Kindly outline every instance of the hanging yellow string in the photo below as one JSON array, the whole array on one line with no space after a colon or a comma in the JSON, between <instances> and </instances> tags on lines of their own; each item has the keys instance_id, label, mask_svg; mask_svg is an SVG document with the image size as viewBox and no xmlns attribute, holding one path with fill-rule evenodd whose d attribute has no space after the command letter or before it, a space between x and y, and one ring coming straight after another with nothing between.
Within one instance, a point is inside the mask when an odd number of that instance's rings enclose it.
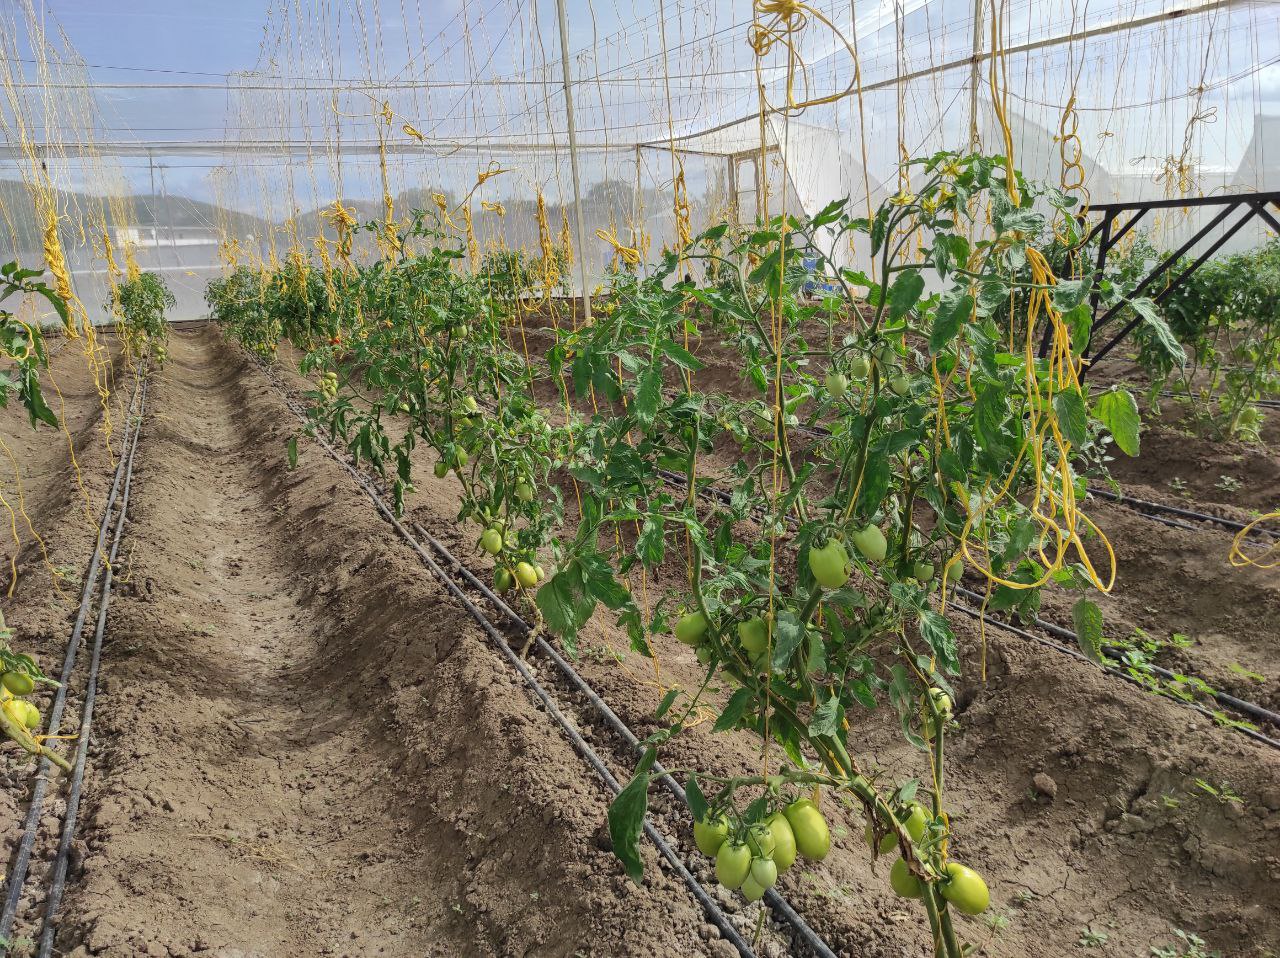
<instances>
[{"instance_id":1,"label":"hanging yellow string","mask_svg":"<svg viewBox=\"0 0 1280 958\"><path fill-rule=\"evenodd\" d=\"M479 269L479 249L474 230L472 212L470 202L462 205L462 213L465 229L467 253L472 272Z\"/></svg>"},{"instance_id":2,"label":"hanging yellow string","mask_svg":"<svg viewBox=\"0 0 1280 958\"><path fill-rule=\"evenodd\" d=\"M642 258L640 252L636 247L624 245L617 236L616 227L611 224L609 231L602 228L596 229L595 233L596 237L612 246L615 267L619 258L627 267L636 267Z\"/></svg>"},{"instance_id":3,"label":"hanging yellow string","mask_svg":"<svg viewBox=\"0 0 1280 958\"><path fill-rule=\"evenodd\" d=\"M1265 570L1280 568L1280 542L1271 545L1259 555L1249 556L1243 550L1243 546L1251 531L1264 522L1280 521L1280 510L1263 515L1252 521L1239 531L1233 539L1229 553L1229 561L1234 568L1241 568L1250 566Z\"/></svg>"},{"instance_id":4,"label":"hanging yellow string","mask_svg":"<svg viewBox=\"0 0 1280 958\"><path fill-rule=\"evenodd\" d=\"M975 508L966 503L968 513L960 537L960 548L968 562L990 582L1018 590L1042 587L1064 564L1073 549L1084 567L1087 580L1102 592L1110 592L1116 576L1116 557L1109 541L1086 515L1078 510L1069 459L1071 444L1061 433L1053 404L1055 395L1066 390L1080 390L1079 363L1071 353L1069 330L1053 305L1051 291L1056 282L1048 263L1041 252L1029 246L1026 252L1034 286L1029 295L1023 347L1024 379L1028 421L1027 436L1004 482L993 498L984 494ZM1045 571L1032 583L1022 583L1000 576L992 570L985 548L975 548L970 535L995 505L1009 498L1010 489L1029 457L1034 476L1034 490L1026 507L1029 515L1039 528L1036 549ZM1047 374L1041 382L1036 361L1036 326L1041 316L1052 326ZM1081 529L1095 535L1108 555L1109 571L1105 579L1097 573L1081 539ZM1045 461L1046 446L1053 452L1052 466Z\"/></svg>"},{"instance_id":5,"label":"hanging yellow string","mask_svg":"<svg viewBox=\"0 0 1280 958\"><path fill-rule=\"evenodd\" d=\"M797 72L806 91L809 87L807 67L798 51L797 35L803 31L810 16L828 27L839 39L856 63L857 58L853 46L836 25L821 11L798 0L753 0L755 20L749 31L748 42L755 53L758 84L763 92L763 84L760 80L763 59L771 53L776 45L781 44L786 53L786 106L780 108L770 104L761 92L767 111L783 114L794 115L809 107L836 102L854 93L858 85L857 70L844 90L831 94L810 96L806 93L803 99L796 99L795 86Z\"/></svg>"}]
</instances>

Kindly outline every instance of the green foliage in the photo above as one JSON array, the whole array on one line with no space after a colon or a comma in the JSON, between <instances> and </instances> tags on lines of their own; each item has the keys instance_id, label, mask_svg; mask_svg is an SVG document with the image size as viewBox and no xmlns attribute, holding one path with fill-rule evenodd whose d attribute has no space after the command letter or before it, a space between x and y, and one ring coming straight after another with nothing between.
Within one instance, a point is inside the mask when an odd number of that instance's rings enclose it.
<instances>
[{"instance_id":1,"label":"green foliage","mask_svg":"<svg viewBox=\"0 0 1280 958\"><path fill-rule=\"evenodd\" d=\"M165 319L165 311L176 306L176 300L161 276L150 272L142 272L131 279L127 279L116 287L107 308L117 313L121 322L126 343L134 350L141 351L153 345L162 350L167 339L168 325Z\"/></svg>"},{"instance_id":2,"label":"green foliage","mask_svg":"<svg viewBox=\"0 0 1280 958\"><path fill-rule=\"evenodd\" d=\"M1280 239L1274 239L1259 249L1206 262L1160 304L1166 329L1145 327L1137 332L1139 362L1152 378L1151 400L1156 405L1163 390L1171 387L1188 408L1193 425L1211 437L1259 441L1262 416L1255 401L1280 394ZM1188 360L1185 366L1168 362L1164 345L1165 331L1184 347ZM1169 271L1173 276L1190 263L1180 263Z\"/></svg>"},{"instance_id":3,"label":"green foliage","mask_svg":"<svg viewBox=\"0 0 1280 958\"><path fill-rule=\"evenodd\" d=\"M26 409L33 427L42 422L51 426L57 426L57 418L44 400L39 381L39 371L49 364L43 337L37 324L25 322L13 311L24 296L41 296L57 313L65 325L68 317L68 305L40 279L44 270L21 268L16 261L0 265L0 353L13 363L12 368L0 372L0 407L6 407L15 395Z\"/></svg>"}]
</instances>

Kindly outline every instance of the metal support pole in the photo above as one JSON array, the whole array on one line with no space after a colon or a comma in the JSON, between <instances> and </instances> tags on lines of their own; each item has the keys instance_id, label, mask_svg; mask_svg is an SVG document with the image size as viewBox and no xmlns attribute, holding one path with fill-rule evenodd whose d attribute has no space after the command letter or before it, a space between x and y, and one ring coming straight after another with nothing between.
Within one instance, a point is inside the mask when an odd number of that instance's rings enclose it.
<instances>
[{"instance_id":1,"label":"metal support pole","mask_svg":"<svg viewBox=\"0 0 1280 958\"><path fill-rule=\"evenodd\" d=\"M586 235L581 203L580 181L575 118L570 70L566 8L564 0L557 0L561 53L563 86L570 146L571 169L576 222L578 235L578 258L583 308L583 321L590 324L592 317L586 267Z\"/></svg>"},{"instance_id":2,"label":"metal support pole","mask_svg":"<svg viewBox=\"0 0 1280 958\"><path fill-rule=\"evenodd\" d=\"M978 123L978 93L980 85L980 65L983 53L983 13L985 0L974 0L972 44L972 56L970 72L970 149L975 152L981 144Z\"/></svg>"}]
</instances>

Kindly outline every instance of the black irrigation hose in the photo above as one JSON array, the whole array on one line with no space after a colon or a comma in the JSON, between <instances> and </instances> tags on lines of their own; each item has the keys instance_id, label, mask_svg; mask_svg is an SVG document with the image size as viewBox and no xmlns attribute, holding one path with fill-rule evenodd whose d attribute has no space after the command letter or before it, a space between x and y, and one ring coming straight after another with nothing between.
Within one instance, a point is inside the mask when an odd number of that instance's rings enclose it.
<instances>
[{"instance_id":1,"label":"black irrigation hose","mask_svg":"<svg viewBox=\"0 0 1280 958\"><path fill-rule=\"evenodd\" d=\"M52 870L52 877L46 899L44 922L36 958L48 958L52 953L56 928L55 919L64 892L71 845L75 836L85 767L91 735L99 667L116 561L126 522L137 446L142 430L148 388L144 381L137 421L129 451L123 490L111 548L104 574L77 745L76 758L67 799L62 833Z\"/></svg>"},{"instance_id":2,"label":"black irrigation hose","mask_svg":"<svg viewBox=\"0 0 1280 958\"><path fill-rule=\"evenodd\" d=\"M1280 399L1261 398L1252 400L1251 399L1250 404L1266 408L1280 408ZM1177 393L1167 390L1161 392L1161 398L1182 399L1188 398L1184 394Z\"/></svg>"},{"instance_id":3,"label":"black irrigation hose","mask_svg":"<svg viewBox=\"0 0 1280 958\"><path fill-rule=\"evenodd\" d=\"M410 533L365 477L320 436L314 435L314 439L345 469L372 500L383 516L409 544L452 596L465 608L508 662L520 675L579 753L592 767L616 796L623 788L593 749L581 736L559 709L552 698L481 609L472 602L447 573ZM660 833L646 819L643 830L688 887L711 921L744 958L754 958L754 951L713 899L681 861L677 853ZM305 422L305 417L287 397L286 405Z\"/></svg>"},{"instance_id":4,"label":"black irrigation hose","mask_svg":"<svg viewBox=\"0 0 1280 958\"><path fill-rule=\"evenodd\" d=\"M131 428L134 424L134 408L143 381L140 375L135 381L122 438L122 454L117 464L114 480L105 505L97 539L86 572L80 605L66 651L59 685L49 715L46 734L50 736L58 734L65 705L69 680L74 669L88 612L97 583L112 511L125 471L125 444L129 443ZM8 873L8 884L3 908L0 912L0 943L8 941L22 894L49 781L51 762L46 758L41 758L36 775L20 841ZM7 944L0 944L0 954L5 952Z\"/></svg>"},{"instance_id":5,"label":"black irrigation hose","mask_svg":"<svg viewBox=\"0 0 1280 958\"><path fill-rule=\"evenodd\" d=\"M1222 517L1202 513L1118 493L1088 485L1088 492L1092 495L1144 512L1151 511L1193 520L1197 522L1214 524L1238 533L1246 528L1248 524ZM1264 529L1255 529L1253 534L1280 537L1279 533ZM1177 523L1181 527L1199 530L1198 527L1185 523Z\"/></svg>"},{"instance_id":6,"label":"black irrigation hose","mask_svg":"<svg viewBox=\"0 0 1280 958\"><path fill-rule=\"evenodd\" d=\"M416 522L413 529L421 536L467 580L469 584L495 605L518 631L526 635L533 634L536 646L553 661L577 691L581 693L597 710L611 729L625 740L636 752L643 753L644 747L640 740L611 708L589 685L563 656L495 593L452 555L447 548ZM804 920L773 887L765 892L765 901L784 921L790 924L818 958L836 958L831 950ZM659 763L655 763L652 770L659 782L687 808L688 800L684 790Z\"/></svg>"},{"instance_id":7,"label":"black irrigation hose","mask_svg":"<svg viewBox=\"0 0 1280 958\"><path fill-rule=\"evenodd\" d=\"M956 601L955 606L971 616L980 618L1000 629L1057 650L1070 656L1097 666L1103 671L1141 687L1142 683L1121 669L1111 665L1099 665L1075 648L1066 647L1007 622L986 616L980 610ZM1215 691L1214 698L1221 704L1260 720L1280 727L1280 715L1249 702ZM1076 633L1036 617L1034 621L1036 626L1053 635L1078 644ZM1232 726L1240 733L1280 750L1280 741L1254 730ZM1212 711L1195 703L1176 699L1171 699L1212 719L1215 715ZM970 601L982 602L984 596L957 585L955 591ZM1148 665L1146 669L1163 678L1176 679L1175 674L1158 666Z\"/></svg>"}]
</instances>

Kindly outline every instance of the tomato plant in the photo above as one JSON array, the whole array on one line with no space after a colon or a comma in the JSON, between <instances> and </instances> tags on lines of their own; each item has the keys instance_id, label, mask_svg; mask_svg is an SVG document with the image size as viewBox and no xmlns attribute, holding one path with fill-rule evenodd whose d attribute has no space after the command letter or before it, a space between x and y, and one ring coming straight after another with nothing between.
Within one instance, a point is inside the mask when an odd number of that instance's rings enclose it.
<instances>
[{"instance_id":1,"label":"tomato plant","mask_svg":"<svg viewBox=\"0 0 1280 958\"><path fill-rule=\"evenodd\" d=\"M66 761L48 749L32 733L40 724L39 709L23 698L32 694L39 683L56 684L45 676L31 655L13 651L13 634L0 613L0 733L31 754L46 756L64 769L70 769ZM53 426L58 424L57 418L45 402L39 385L39 370L47 367L48 357L38 324L27 322L11 311L0 306L0 352L13 363L13 368L0 374L0 407L6 407L15 394L26 408L32 427L42 423ZM43 270L23 269L14 261L0 267L0 305L14 297L41 296L67 322L67 304L51 289L39 280Z\"/></svg>"},{"instance_id":2,"label":"tomato plant","mask_svg":"<svg viewBox=\"0 0 1280 958\"><path fill-rule=\"evenodd\" d=\"M128 277L113 289L111 299L106 308L119 316L125 345L133 352L141 353L150 348L154 359L161 364L165 358L168 327L164 312L176 306L176 299L162 278L156 273L140 272L135 276Z\"/></svg>"},{"instance_id":3,"label":"tomato plant","mask_svg":"<svg viewBox=\"0 0 1280 958\"><path fill-rule=\"evenodd\" d=\"M582 492L583 520L560 570L537 596L551 627L571 637L620 577L674 556L686 562L690 588L645 610L627 593L618 617L644 655L649 636L672 628L708 667L700 687L664 700L668 727L649 740L654 752L679 732L715 682L732 689L715 729L745 728L771 739L782 750L777 767L729 779L704 770L689 779L688 794L697 822L727 821L732 881L761 824L783 810L798 849L819 860L831 845L823 816L802 797L817 786L859 803L866 811L875 848L897 847L921 897L939 947L960 955L948 907L961 908L944 893L949 835L941 774L890 786L865 775L849 750L858 721L884 701L910 740L942 768L959 644L938 604L934 568L955 577L957 560L991 583L990 608L1032 612L1048 582L1108 588L1083 543L1097 532L1075 508L1082 481L1071 470L1073 450L1086 445L1102 426L1094 421L1078 355L1089 333L1089 278L1057 279L1030 240L1048 227L1044 208L1065 213L1074 201L1011 175L1000 158L942 154L917 162L918 193L894 197L869 219L848 214L838 200L809 220L775 220L727 245L723 225L697 236L690 248L668 255L649 277L615 276L608 312L595 325L564 335L548 357L554 373L569 377L579 396L604 397L614 409L586 426L573 470ZM694 388L701 362L686 346L692 336L714 334L737 352L758 397L738 400ZM612 810L614 846L633 875L649 756ZM745 454L717 479L726 496L703 501L697 460L725 438L741 444ZM869 240L880 280L835 265L830 252L860 233ZM836 279L844 295L813 304L802 295L811 274L804 261ZM705 287L688 278L691 263L719 280ZM636 525L634 537L601 534L611 525ZM989 211L993 231L980 239L975 218ZM755 522L759 534L743 542L735 530ZM682 484L665 482L654 466L682 475ZM1094 418L1113 419L1107 404L1093 404ZM1036 354L1046 326L1050 358Z\"/></svg>"},{"instance_id":4,"label":"tomato plant","mask_svg":"<svg viewBox=\"0 0 1280 958\"><path fill-rule=\"evenodd\" d=\"M1186 345L1190 363L1181 366L1169 364L1147 336L1139 336L1139 361L1152 377L1150 400L1158 408L1161 391L1169 386L1189 406L1192 424L1213 437L1260 441L1263 418L1257 400L1280 394L1280 240L1274 239L1260 249L1205 263L1161 303L1174 334Z\"/></svg>"},{"instance_id":5,"label":"tomato plant","mask_svg":"<svg viewBox=\"0 0 1280 958\"><path fill-rule=\"evenodd\" d=\"M435 451L435 477L456 476L462 491L459 519L476 523L476 548L496 557L495 587L531 593L541 622L573 652L580 631L601 603L614 612L638 655L654 655L654 636L674 632L706 669L696 687L671 690L656 712L662 725L609 816L614 849L630 874L640 877L638 846L656 754L722 689L714 731L749 730L771 745L760 773L728 776L696 768L686 782L699 849L715 856L721 881L755 901L800 857L821 861L833 839L817 794L863 811L871 850L899 858L892 887L920 899L937 948L953 958L962 954L950 911L980 911L979 877L952 859L943 770L962 654L935 570L952 583L964 571L988 583L987 609L1033 614L1044 585L1109 589L1114 572L1093 562L1107 542L1075 505L1085 490L1072 465L1109 431L1124 447L1137 445L1136 404L1122 389L1092 396L1078 376L1090 322L1091 276L1057 278L1034 241L1053 227L1066 245L1078 241L1070 196L1029 183L1000 157L942 153L911 163L916 192L896 195L870 217L855 216L838 200L808 219L776 218L749 232L714 226L643 274L633 266L611 272L593 323L557 331L545 359L565 401L561 422L548 420L535 402L530 367L502 335L527 285L527 261L492 255L478 274L467 274L461 238L419 213L399 234L406 242L367 264L345 263L319 280L300 263L257 276L233 273L212 296L234 336L268 354L283 334L304 350L302 371L316 375L311 421L388 480L398 509L413 481L411 452L423 443ZM856 756L859 726L882 705L892 710L908 742L929 754L924 775L894 783L864 771ZM709 336L723 344L743 371L747 396L698 391L697 340ZM688 585L650 601L629 589L632 575L683 564ZM872 276L841 266L834 252L854 242L873 251ZM727 442L742 450L716 477L699 464ZM569 535L559 482L570 482L581 510ZM817 273L839 291L817 302L807 295ZM1099 629L1080 630L1085 649L1096 657ZM1082 621L1098 622L1097 606L1081 598ZM555 562L548 580L538 562L545 553Z\"/></svg>"}]
</instances>

